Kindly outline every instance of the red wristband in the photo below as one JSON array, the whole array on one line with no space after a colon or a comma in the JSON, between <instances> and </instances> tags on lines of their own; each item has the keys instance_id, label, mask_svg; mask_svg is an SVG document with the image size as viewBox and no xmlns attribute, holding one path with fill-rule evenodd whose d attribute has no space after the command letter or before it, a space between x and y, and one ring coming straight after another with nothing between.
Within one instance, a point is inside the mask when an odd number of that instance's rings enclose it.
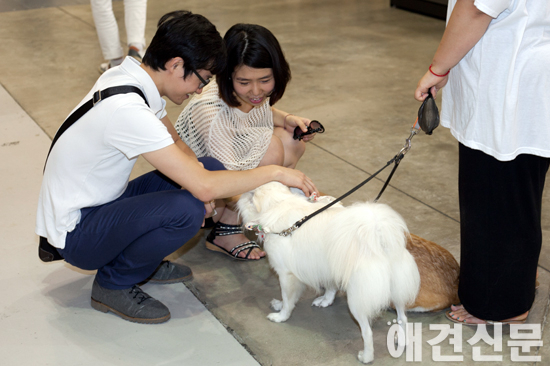
<instances>
[{"instance_id":1,"label":"red wristband","mask_svg":"<svg viewBox=\"0 0 550 366\"><path fill-rule=\"evenodd\" d=\"M430 74L431 73L435 76L440 77L444 77L448 75L450 71L450 68L445 74L439 75L441 74L437 74L431 70L432 66L431 64L429 67Z\"/></svg>"}]
</instances>

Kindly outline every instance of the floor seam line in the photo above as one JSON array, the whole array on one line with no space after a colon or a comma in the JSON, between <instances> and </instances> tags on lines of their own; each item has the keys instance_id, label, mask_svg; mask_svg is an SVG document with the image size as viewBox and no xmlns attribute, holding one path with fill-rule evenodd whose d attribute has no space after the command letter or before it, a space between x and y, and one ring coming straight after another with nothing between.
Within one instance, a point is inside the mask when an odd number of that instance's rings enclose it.
<instances>
[{"instance_id":1,"label":"floor seam line","mask_svg":"<svg viewBox=\"0 0 550 366\"><path fill-rule=\"evenodd\" d=\"M438 213L448 218L457 223L460 223L460 221L443 212L413 196L398 188L388 183L388 186L407 196ZM351 166L359 170L364 173L372 176L372 174L359 167L352 163L338 156L325 148L322 147L317 144L310 142L313 145L333 156ZM381 182L385 182L385 181L377 177L373 177Z\"/></svg>"}]
</instances>

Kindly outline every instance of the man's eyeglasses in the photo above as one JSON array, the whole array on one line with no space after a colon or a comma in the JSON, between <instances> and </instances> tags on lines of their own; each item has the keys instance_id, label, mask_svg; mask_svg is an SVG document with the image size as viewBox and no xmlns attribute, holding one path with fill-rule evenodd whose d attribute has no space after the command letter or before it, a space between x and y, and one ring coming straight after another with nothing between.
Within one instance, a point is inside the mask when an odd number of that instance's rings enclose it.
<instances>
[{"instance_id":1,"label":"man's eyeglasses","mask_svg":"<svg viewBox=\"0 0 550 366\"><path fill-rule=\"evenodd\" d=\"M294 131L293 139L296 140L302 140L304 136L309 135L315 133L322 133L326 130L324 128L319 121L315 120L312 120L309 125L307 131L308 132L303 132L300 127L296 127Z\"/></svg>"},{"instance_id":2,"label":"man's eyeglasses","mask_svg":"<svg viewBox=\"0 0 550 366\"><path fill-rule=\"evenodd\" d=\"M200 74L195 70L193 68L193 73L197 76L201 83L198 88L199 89L201 89L205 87L210 81L210 79L206 80L202 78Z\"/></svg>"}]
</instances>

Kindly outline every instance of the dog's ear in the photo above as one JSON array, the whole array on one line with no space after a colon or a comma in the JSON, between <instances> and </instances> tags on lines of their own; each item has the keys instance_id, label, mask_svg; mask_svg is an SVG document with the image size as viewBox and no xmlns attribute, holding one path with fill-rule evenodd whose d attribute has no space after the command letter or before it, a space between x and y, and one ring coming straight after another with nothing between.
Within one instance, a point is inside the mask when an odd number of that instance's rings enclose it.
<instances>
[{"instance_id":1,"label":"dog's ear","mask_svg":"<svg viewBox=\"0 0 550 366\"><path fill-rule=\"evenodd\" d=\"M269 183L259 187L254 191L254 195L252 201L258 213L269 209L273 203L274 199L273 195L277 193L273 189L273 183Z\"/></svg>"}]
</instances>

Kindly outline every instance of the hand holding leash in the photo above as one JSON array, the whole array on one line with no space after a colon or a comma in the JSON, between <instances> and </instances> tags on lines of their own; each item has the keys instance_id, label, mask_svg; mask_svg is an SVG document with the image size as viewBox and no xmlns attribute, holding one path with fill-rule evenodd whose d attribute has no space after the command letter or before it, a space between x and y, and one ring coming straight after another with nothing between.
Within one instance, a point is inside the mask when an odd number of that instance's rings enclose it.
<instances>
[{"instance_id":1,"label":"hand holding leash","mask_svg":"<svg viewBox=\"0 0 550 366\"><path fill-rule=\"evenodd\" d=\"M439 113L438 108L433 97L431 93L428 93L428 97L424 100L418 111L418 118L417 120L421 128L426 134L431 135L434 129L438 127L439 123Z\"/></svg>"},{"instance_id":2,"label":"hand holding leash","mask_svg":"<svg viewBox=\"0 0 550 366\"><path fill-rule=\"evenodd\" d=\"M401 160L411 148L411 139L422 129L426 134L431 135L434 129L438 127L439 123L439 111L431 93L423 102L418 112L418 116L415 122L411 128L410 134L401 150L382 168L358 185L340 197L318 210L309 215L304 217L288 228L279 233L274 233L283 236L289 236L307 221L318 214L339 202L360 188L372 179L388 166L394 163L394 167L380 192L374 201L377 202L388 185ZM253 227L254 225L249 226Z\"/></svg>"},{"instance_id":3,"label":"hand holding leash","mask_svg":"<svg viewBox=\"0 0 550 366\"><path fill-rule=\"evenodd\" d=\"M433 130L439 126L439 113L438 108L433 97L431 93L428 93L428 97L424 100L418 111L418 116L415 122L411 128L410 136L406 140L405 146L401 149L397 156L402 158L411 148L411 141L414 136L418 133L420 129L430 136L433 132Z\"/></svg>"}]
</instances>

